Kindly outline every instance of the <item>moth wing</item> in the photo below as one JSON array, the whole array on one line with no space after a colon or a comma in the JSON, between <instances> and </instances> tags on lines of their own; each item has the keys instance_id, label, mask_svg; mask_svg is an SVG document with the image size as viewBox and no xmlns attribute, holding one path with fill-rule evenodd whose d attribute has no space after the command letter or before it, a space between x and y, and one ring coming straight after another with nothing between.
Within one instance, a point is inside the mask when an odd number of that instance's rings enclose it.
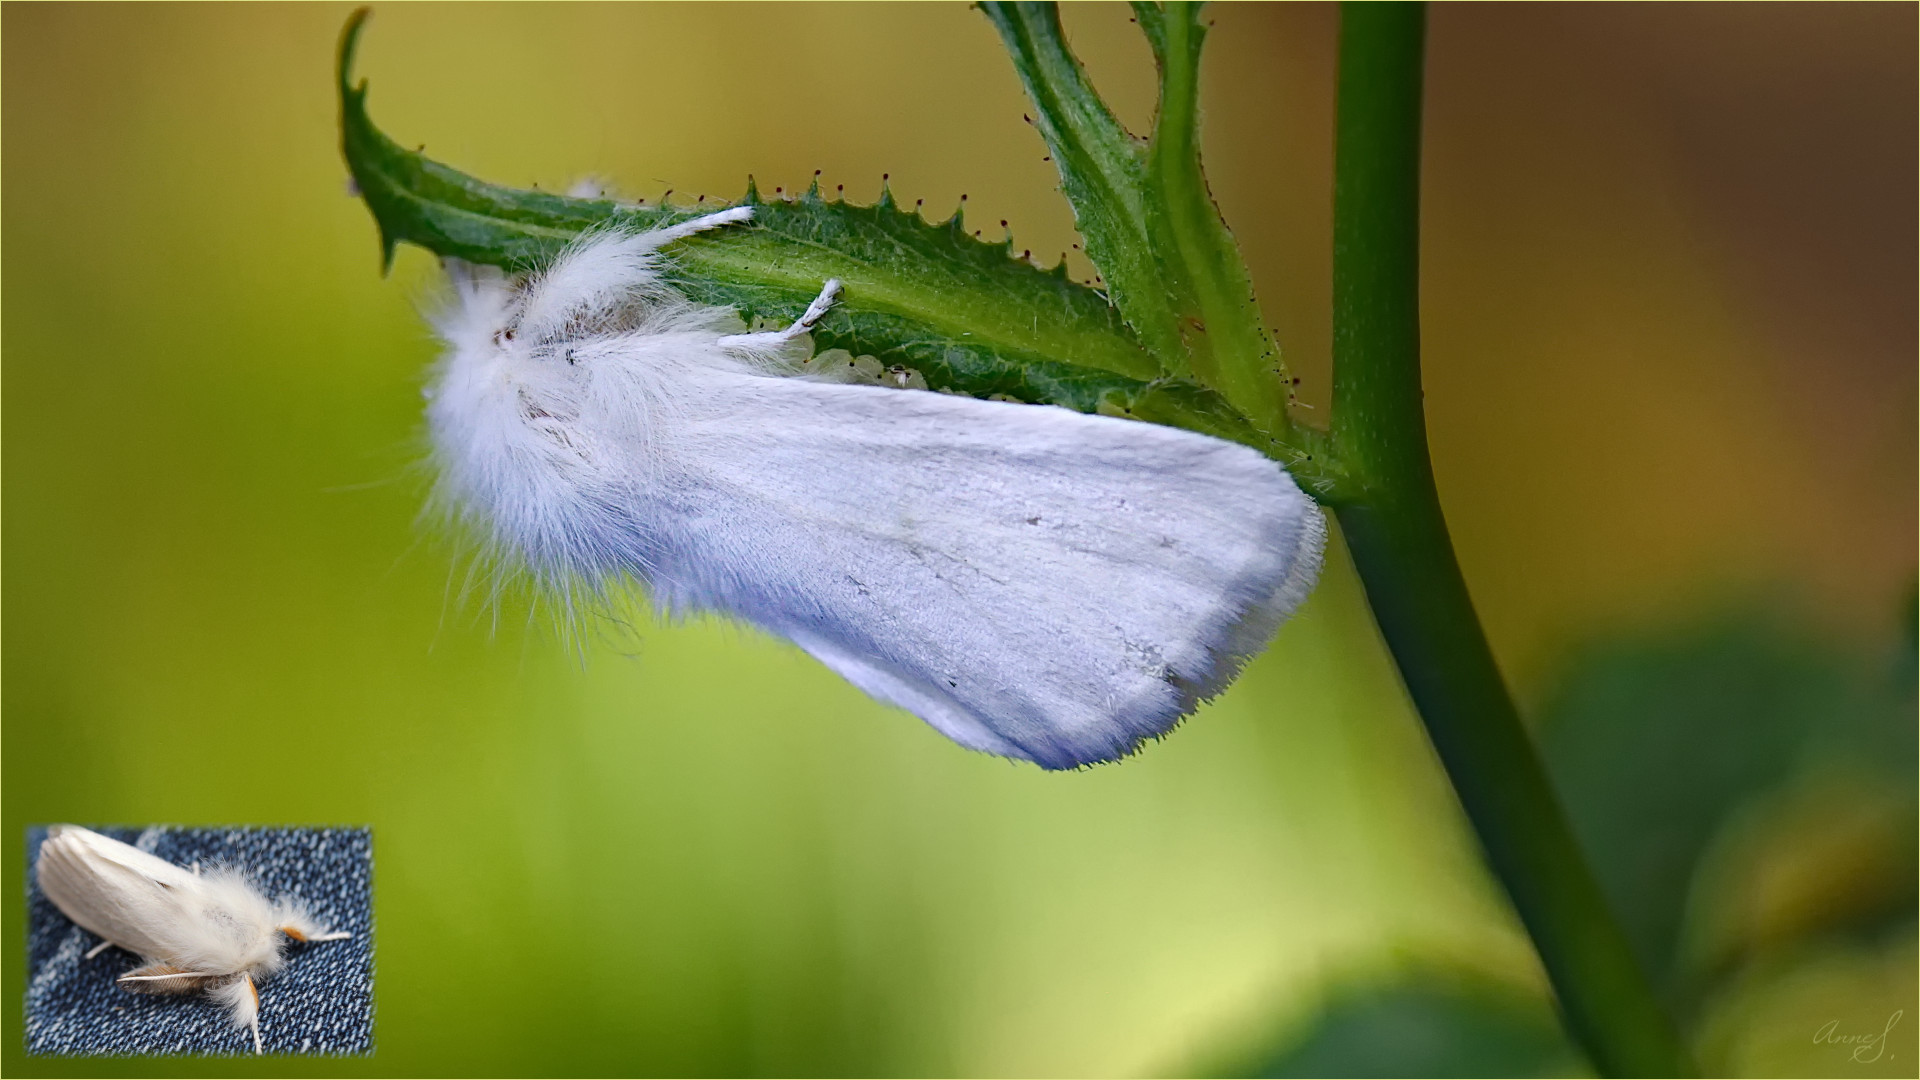
<instances>
[{"instance_id":1,"label":"moth wing","mask_svg":"<svg viewBox=\"0 0 1920 1080\"><path fill-rule=\"evenodd\" d=\"M190 872L132 846L75 825L53 825L41 847L34 870L42 890L62 912L80 926L132 952L147 957L168 958L187 914L187 902L198 890L197 880Z\"/></svg>"},{"instance_id":2,"label":"moth wing","mask_svg":"<svg viewBox=\"0 0 1920 1080\"><path fill-rule=\"evenodd\" d=\"M678 426L680 459L700 463L684 482L656 486L663 534L650 541L645 571L658 596L675 608L719 608L791 640L873 696L910 710L963 745L1060 769L1111 759L1167 729L1228 683L1307 593L1317 574L1326 527L1319 510L1278 465L1249 448L1182 430L1044 406L734 373L714 376L700 398L712 408Z\"/></svg>"}]
</instances>

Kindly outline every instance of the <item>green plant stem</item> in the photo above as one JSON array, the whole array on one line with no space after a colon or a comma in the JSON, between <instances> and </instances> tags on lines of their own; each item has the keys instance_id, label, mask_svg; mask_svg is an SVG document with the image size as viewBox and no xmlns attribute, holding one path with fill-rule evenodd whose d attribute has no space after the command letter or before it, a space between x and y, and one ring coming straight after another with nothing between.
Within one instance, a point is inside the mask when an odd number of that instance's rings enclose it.
<instances>
[{"instance_id":1,"label":"green plant stem","mask_svg":"<svg viewBox=\"0 0 1920 1080\"><path fill-rule=\"evenodd\" d=\"M1610 1075L1693 1076L1697 1070L1651 990L1583 857L1495 663L1451 546L1428 458L1419 365L1418 278L1418 199L1424 10L1419 4L1343 4L1338 92L1334 240L1334 448L1355 485L1356 497L1335 507L1381 632L1491 864L1536 945L1569 1029L1599 1069Z\"/></svg>"}]
</instances>

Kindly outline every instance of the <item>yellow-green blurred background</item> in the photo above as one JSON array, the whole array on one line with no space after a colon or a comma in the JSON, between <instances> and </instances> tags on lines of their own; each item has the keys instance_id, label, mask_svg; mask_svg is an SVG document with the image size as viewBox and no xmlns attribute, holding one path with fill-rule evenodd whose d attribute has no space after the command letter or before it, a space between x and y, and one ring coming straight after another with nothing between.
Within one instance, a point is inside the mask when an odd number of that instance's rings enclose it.
<instances>
[{"instance_id":1,"label":"yellow-green blurred background","mask_svg":"<svg viewBox=\"0 0 1920 1080\"><path fill-rule=\"evenodd\" d=\"M5 994L22 993L22 830L38 822L370 824L377 840L377 1054L366 1060L80 1063L22 1057L18 1007L4 1008L6 1073L1110 1075L1178 1072L1311 1021L1330 984L1430 962L1538 993L1535 962L1476 853L1338 553L1311 602L1235 689L1163 742L1121 765L1058 776L965 752L860 695L791 648L721 624L604 626L580 655L523 602L463 599L460 547L420 524L419 387L433 348L415 309L433 290L433 261L410 249L383 280L373 226L338 160L330 64L345 5L10 5L0 15L3 47L4 627ZM1508 6L1435 8L1431 17L1424 241L1427 386L1436 469L1464 567L1498 654L1524 702L1540 702L1582 641L1662 633L1734 604L1786 605L1800 634L1868 655L1891 649L1915 568L1915 9L1908 5ZM964 5L378 5L360 55L375 120L396 138L489 180L557 188L590 173L639 198L824 184L869 201L885 172L901 198L1011 226L1019 249L1068 250L1072 221L991 27ZM1204 83L1208 171L1309 404L1326 405L1335 11L1318 5L1217 6ZM1915 1012L1911 934L1757 975L1710 1009L1712 1067L1748 1073L1909 1072ZM1151 62L1123 6L1071 6L1072 38L1124 120L1144 128L1152 106ZM1905 1008L1898 1062L1864 1066L1812 1038L1826 1020L1873 1030Z\"/></svg>"}]
</instances>

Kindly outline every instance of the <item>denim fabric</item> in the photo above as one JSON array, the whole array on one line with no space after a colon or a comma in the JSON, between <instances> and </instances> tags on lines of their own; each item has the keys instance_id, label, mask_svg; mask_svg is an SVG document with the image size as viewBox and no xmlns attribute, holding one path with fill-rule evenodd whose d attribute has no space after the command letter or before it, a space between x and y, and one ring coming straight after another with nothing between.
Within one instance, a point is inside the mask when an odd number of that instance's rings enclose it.
<instances>
[{"instance_id":1,"label":"denim fabric","mask_svg":"<svg viewBox=\"0 0 1920 1080\"><path fill-rule=\"evenodd\" d=\"M372 1050L371 835L366 829L198 829L158 826L141 829L105 827L95 830L176 864L239 867L268 898L298 897L322 926L354 935L344 941L288 945L286 966L260 986L260 1034L267 1053L360 1054ZM252 1035L231 1025L226 1010L201 993L174 996L135 994L115 986L115 979L141 965L141 959L115 946L85 960L102 939L72 923L41 891L31 871L47 829L39 826L28 830L29 898L26 1048L29 1054L92 1055L181 1054L253 1054Z\"/></svg>"}]
</instances>

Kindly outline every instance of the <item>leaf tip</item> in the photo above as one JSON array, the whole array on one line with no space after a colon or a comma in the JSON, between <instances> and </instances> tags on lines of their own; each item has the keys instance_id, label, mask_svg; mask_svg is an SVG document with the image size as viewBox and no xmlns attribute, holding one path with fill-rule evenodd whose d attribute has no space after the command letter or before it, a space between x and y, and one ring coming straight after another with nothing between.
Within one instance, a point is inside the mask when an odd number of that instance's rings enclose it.
<instances>
[{"instance_id":1,"label":"leaf tip","mask_svg":"<svg viewBox=\"0 0 1920 1080\"><path fill-rule=\"evenodd\" d=\"M363 78L357 88L350 81L360 35L371 15L371 7L363 6L354 10L349 16L343 28L337 52L337 76L343 100L349 97L363 97L366 90L366 82Z\"/></svg>"},{"instance_id":2,"label":"leaf tip","mask_svg":"<svg viewBox=\"0 0 1920 1080\"><path fill-rule=\"evenodd\" d=\"M390 275L394 262L398 244L398 238L392 234L382 225L380 229L381 263L381 275L385 277Z\"/></svg>"}]
</instances>

